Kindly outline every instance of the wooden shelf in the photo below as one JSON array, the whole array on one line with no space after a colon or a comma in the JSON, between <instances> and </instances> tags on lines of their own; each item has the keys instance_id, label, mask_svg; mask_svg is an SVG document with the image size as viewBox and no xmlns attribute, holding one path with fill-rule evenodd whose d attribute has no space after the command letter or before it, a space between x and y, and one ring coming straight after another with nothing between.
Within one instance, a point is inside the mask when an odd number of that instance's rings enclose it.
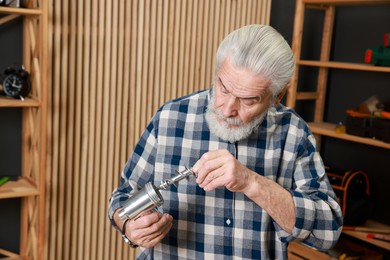
<instances>
[{"instance_id":1,"label":"wooden shelf","mask_svg":"<svg viewBox=\"0 0 390 260\"><path fill-rule=\"evenodd\" d=\"M0 186L0 199L11 198L15 198L22 197L39 195L39 192L35 184L30 180L22 177L15 181L9 181L4 184Z\"/></svg>"},{"instance_id":2,"label":"wooden shelf","mask_svg":"<svg viewBox=\"0 0 390 260\"><path fill-rule=\"evenodd\" d=\"M40 102L39 101L32 98L27 97L23 100L6 97L2 96L4 97L0 97L0 107L38 107L40 106Z\"/></svg>"},{"instance_id":3,"label":"wooden shelf","mask_svg":"<svg viewBox=\"0 0 390 260\"><path fill-rule=\"evenodd\" d=\"M390 143L386 143L382 141L368 138L361 137L353 135L345 134L340 134L335 132L336 124L334 124L322 122L323 123L309 123L309 126L311 130L314 134L317 134L331 137L360 143L374 146L381 147L386 149L390 149Z\"/></svg>"},{"instance_id":4,"label":"wooden shelf","mask_svg":"<svg viewBox=\"0 0 390 260\"><path fill-rule=\"evenodd\" d=\"M17 255L18 256L8 257L10 256L2 257L0 255L0 260L29 260L30 258Z\"/></svg>"},{"instance_id":5,"label":"wooden shelf","mask_svg":"<svg viewBox=\"0 0 390 260\"><path fill-rule=\"evenodd\" d=\"M0 248L0 259L3 260L27 260L31 258L21 256L10 251L6 250Z\"/></svg>"},{"instance_id":6,"label":"wooden shelf","mask_svg":"<svg viewBox=\"0 0 390 260\"><path fill-rule=\"evenodd\" d=\"M308 259L332 260L336 260L336 258L331 257L331 256L305 245L298 242L290 242L288 248L288 259L295 259L299 260Z\"/></svg>"},{"instance_id":7,"label":"wooden shelf","mask_svg":"<svg viewBox=\"0 0 390 260\"><path fill-rule=\"evenodd\" d=\"M0 260L28 260L31 258L19 256L14 256L16 257L10 257L0 258Z\"/></svg>"},{"instance_id":8,"label":"wooden shelf","mask_svg":"<svg viewBox=\"0 0 390 260\"><path fill-rule=\"evenodd\" d=\"M382 72L386 72L390 73L390 67L380 66L376 66L369 64L351 63L345 62L325 61L303 60L299 60L296 64L307 66L321 67L337 69L358 70L363 71Z\"/></svg>"},{"instance_id":9,"label":"wooden shelf","mask_svg":"<svg viewBox=\"0 0 390 260\"><path fill-rule=\"evenodd\" d=\"M6 250L0 248L0 259L3 260L27 260L30 258L26 257L23 257L10 251Z\"/></svg>"},{"instance_id":10,"label":"wooden shelf","mask_svg":"<svg viewBox=\"0 0 390 260\"><path fill-rule=\"evenodd\" d=\"M341 231L345 234L363 241L388 250L390 250L390 243L388 242L383 241L370 238L367 238L367 236L368 232L346 230ZM390 226L374 221L370 220L367 220L365 224L360 227L367 228L372 228L376 229L385 230L390 233ZM376 232L371 232L374 233Z\"/></svg>"},{"instance_id":11,"label":"wooden shelf","mask_svg":"<svg viewBox=\"0 0 390 260\"><path fill-rule=\"evenodd\" d=\"M388 0L303 0L304 3L316 5L335 5L333 6L342 5L373 5L388 4L390 1Z\"/></svg>"},{"instance_id":12,"label":"wooden shelf","mask_svg":"<svg viewBox=\"0 0 390 260\"><path fill-rule=\"evenodd\" d=\"M39 9L22 8L6 7L0 7L0 13L7 14L11 14L28 15L41 15L42 13L43 12Z\"/></svg>"},{"instance_id":13,"label":"wooden shelf","mask_svg":"<svg viewBox=\"0 0 390 260\"><path fill-rule=\"evenodd\" d=\"M358 252L364 252L364 256L358 259L382 259L381 253L374 250L368 248L367 245L368 244L351 242L347 237L343 236L333 248L328 251L321 251L299 242L293 242L289 243L288 250L288 259L299 260L313 259L322 260L336 260L338 255L342 254L345 250L349 251L352 250ZM353 231L343 231L343 233L348 235L359 239L360 241L369 243L387 250L389 251L390 243L380 241L366 238L368 233ZM372 221L368 221L366 225L378 227L385 225ZM388 226L385 227L389 228Z\"/></svg>"}]
</instances>

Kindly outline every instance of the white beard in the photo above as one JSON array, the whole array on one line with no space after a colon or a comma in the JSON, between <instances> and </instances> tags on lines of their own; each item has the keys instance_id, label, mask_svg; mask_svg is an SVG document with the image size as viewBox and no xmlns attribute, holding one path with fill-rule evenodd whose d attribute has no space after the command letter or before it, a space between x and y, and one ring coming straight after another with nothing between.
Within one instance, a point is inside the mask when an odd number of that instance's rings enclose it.
<instances>
[{"instance_id":1,"label":"white beard","mask_svg":"<svg viewBox=\"0 0 390 260\"><path fill-rule=\"evenodd\" d=\"M227 118L219 111L214 108L215 99L215 95L216 94L212 93L210 99L209 104L206 111L205 117L209 127L211 133L223 140L232 143L242 140L248 137L253 133L263 120L266 116L267 110L253 120L247 124L243 124L241 120L233 118ZM228 127L230 126L235 126L232 128Z\"/></svg>"}]
</instances>

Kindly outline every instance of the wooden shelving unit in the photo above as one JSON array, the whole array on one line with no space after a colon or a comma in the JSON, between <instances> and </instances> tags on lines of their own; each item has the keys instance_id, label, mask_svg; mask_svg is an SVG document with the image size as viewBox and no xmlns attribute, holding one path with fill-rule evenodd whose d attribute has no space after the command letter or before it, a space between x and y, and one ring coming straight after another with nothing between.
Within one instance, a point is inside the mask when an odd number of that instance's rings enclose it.
<instances>
[{"instance_id":1,"label":"wooden shelving unit","mask_svg":"<svg viewBox=\"0 0 390 260\"><path fill-rule=\"evenodd\" d=\"M47 59L48 5L47 0L31 0L27 8L0 7L0 26L19 17L23 17L23 66L30 73L31 89L29 96L21 100L0 96L0 108L17 108L22 110L22 128L21 167L21 173L11 173L20 177L15 180L11 180L0 186L0 199L21 198L20 248L19 252L12 252L0 245L0 256L4 256L8 259L30 259L34 260L43 259L45 204L46 131L47 109ZM7 138L2 135L0 138Z\"/></svg>"},{"instance_id":2,"label":"wooden shelving unit","mask_svg":"<svg viewBox=\"0 0 390 260\"><path fill-rule=\"evenodd\" d=\"M296 0L296 5L294 23L292 48L296 59L296 70L290 83L290 87L287 94L286 105L293 108L295 107L297 100L311 100L315 102L314 122L310 122L309 126L312 132L318 137L325 136L382 148L386 149L390 149L390 143L386 143L382 141L346 134L338 134L335 130L337 125L323 121L324 117L325 102L328 80L328 73L330 69L349 70L353 70L365 72L390 73L390 67L383 67L357 63L343 62L334 61L330 60L330 55L332 44L332 37L336 7L350 5L360 6L361 5L377 5L390 4L390 0L373 0L369 1L357 0ZM301 51L305 12L309 8L323 10L324 14L321 47L319 58L318 60L305 60L301 59ZM289 247L289 259L335 259L328 255L298 243L291 243ZM309 92L302 92L298 84L299 74L301 66L316 67L318 71L316 90ZM354 238L390 251L390 244L385 242L365 238L368 233L356 231L350 231L344 230L343 233ZM390 227L373 221L368 221L366 225L383 229L390 230ZM369 259L378 259L374 257Z\"/></svg>"},{"instance_id":3,"label":"wooden shelving unit","mask_svg":"<svg viewBox=\"0 0 390 260\"><path fill-rule=\"evenodd\" d=\"M332 41L332 37L334 22L335 10L337 6L350 5L367 5L390 4L390 0L373 0L369 1L359 0L297 0L296 5L294 27L292 47L296 60L296 70L290 83L290 87L287 94L286 105L290 107L295 107L297 100L313 100L315 104L314 122L322 124L323 120L328 73L329 69L357 70L362 71L384 73L390 73L390 67L383 67L366 64L332 61L330 59L330 53ZM312 8L324 10L324 24L322 34L322 43L320 56L319 60L302 60L301 56L302 36L303 32L305 9ZM301 66L318 67L318 73L317 90L312 92L300 92L298 88L299 68ZM362 140L358 139L360 143L366 143L370 145L378 143L367 138ZM318 134L322 134L317 132L320 128L313 128L313 133ZM331 136L337 138L346 139L341 136ZM387 149L388 145L382 145Z\"/></svg>"}]
</instances>

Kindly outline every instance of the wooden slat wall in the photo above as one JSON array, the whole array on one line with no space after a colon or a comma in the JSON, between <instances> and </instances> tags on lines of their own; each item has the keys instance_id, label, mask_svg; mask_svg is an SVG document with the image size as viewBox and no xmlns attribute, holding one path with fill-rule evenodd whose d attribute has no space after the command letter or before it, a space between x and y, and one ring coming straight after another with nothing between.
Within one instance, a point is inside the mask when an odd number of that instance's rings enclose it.
<instances>
[{"instance_id":1,"label":"wooden slat wall","mask_svg":"<svg viewBox=\"0 0 390 260\"><path fill-rule=\"evenodd\" d=\"M122 243L121 238L110 226L107 216L108 200L111 192L118 183L121 169L131 153L136 142L156 109L165 101L207 87L212 83L214 70L214 54L220 40L232 30L246 24L257 23L268 24L271 0L131 0L108 1L104 0L64 0L60 1L50 0L49 51L50 61L47 164L47 227L45 243L45 259L131 259L134 252Z\"/></svg>"}]
</instances>

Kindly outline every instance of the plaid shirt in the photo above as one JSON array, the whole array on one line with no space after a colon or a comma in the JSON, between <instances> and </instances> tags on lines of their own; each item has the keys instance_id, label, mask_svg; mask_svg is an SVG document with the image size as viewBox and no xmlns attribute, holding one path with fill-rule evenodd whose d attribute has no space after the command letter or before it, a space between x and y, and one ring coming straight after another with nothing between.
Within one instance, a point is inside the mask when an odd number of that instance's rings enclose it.
<instances>
[{"instance_id":1,"label":"plaid shirt","mask_svg":"<svg viewBox=\"0 0 390 260\"><path fill-rule=\"evenodd\" d=\"M336 243L341 231L342 221L342 214L335 195L327 179L322 161L316 149L314 138L305 122L293 111L281 105L273 106L255 133L246 139L235 143L226 142L211 134L205 119L205 113L211 90L205 90L168 102L158 110L140 139L131 157L123 169L120 186L113 192L110 202L109 215L111 222L114 211L139 187L143 187L148 181L159 187L161 182L174 176L176 170L183 170L185 166L192 167L203 154L211 150L227 149L246 167L278 183L291 193L296 207L296 223L291 235L282 230L269 214L243 194L231 192L222 186L213 191L206 192L196 184L194 177L190 176L188 180L182 180L177 187L172 185L168 190L160 190L165 201L160 210L173 216L173 226L165 238L152 249L140 248L138 259L286 259L288 242L294 240L304 240L306 244L321 249L328 249Z\"/></svg>"}]
</instances>

